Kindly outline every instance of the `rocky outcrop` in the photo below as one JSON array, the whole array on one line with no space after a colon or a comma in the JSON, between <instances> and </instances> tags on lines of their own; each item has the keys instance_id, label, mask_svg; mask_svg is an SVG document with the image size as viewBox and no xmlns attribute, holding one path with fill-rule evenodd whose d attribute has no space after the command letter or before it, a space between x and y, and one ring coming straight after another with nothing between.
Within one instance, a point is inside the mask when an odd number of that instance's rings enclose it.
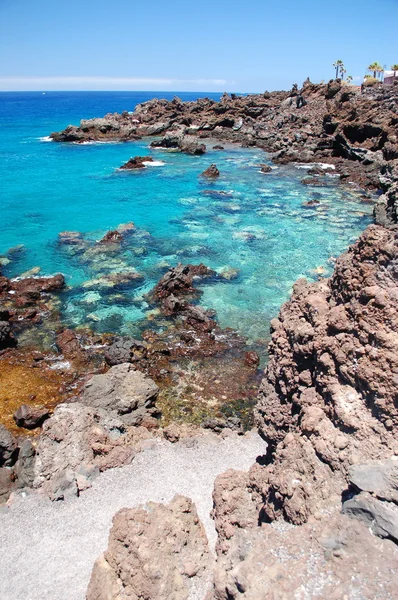
<instances>
[{"instance_id":1,"label":"rocky outcrop","mask_svg":"<svg viewBox=\"0 0 398 600\"><path fill-rule=\"evenodd\" d=\"M152 142L153 147L184 151L193 154L201 154L207 149L198 139L208 137L235 142L248 146L256 145L273 154L273 160L278 163L301 162L305 163L318 162L332 163L345 181L354 181L365 187L378 188L378 175L381 168L398 157L396 112L395 108L398 91L395 86L372 88L361 93L358 87L344 85L340 80L334 80L326 84L317 85L306 81L300 91L297 86L290 92L276 92L243 96L224 95L219 102L202 98L194 102L168 101L155 99L137 106L133 114L126 113L107 115L102 119L95 119L81 122L80 127L69 127L63 132L51 135L55 141L125 140L151 135L163 135L162 139Z\"/></svg>"},{"instance_id":2,"label":"rocky outcrop","mask_svg":"<svg viewBox=\"0 0 398 600\"><path fill-rule=\"evenodd\" d=\"M87 593L87 600L107 600L119 598L145 598L149 600L174 600L203 599L209 586L211 574L211 559L205 532L192 501L182 496L177 496L167 505L151 503L143 507L132 509L122 509L114 517L107 550L95 563Z\"/></svg>"},{"instance_id":3,"label":"rocky outcrop","mask_svg":"<svg viewBox=\"0 0 398 600\"><path fill-rule=\"evenodd\" d=\"M256 418L260 432L267 441L272 462L264 470L261 490L264 500L263 514L271 521L280 515L295 523L305 522L334 493L342 493L349 467L364 460L386 458L398 452L394 430L398 422L395 375L398 370L397 278L398 240L394 231L372 225L337 263L332 279L312 284L302 281L296 283L291 300L282 307L279 318L272 322L272 340L270 346L270 359L260 392Z\"/></svg>"}]
</instances>

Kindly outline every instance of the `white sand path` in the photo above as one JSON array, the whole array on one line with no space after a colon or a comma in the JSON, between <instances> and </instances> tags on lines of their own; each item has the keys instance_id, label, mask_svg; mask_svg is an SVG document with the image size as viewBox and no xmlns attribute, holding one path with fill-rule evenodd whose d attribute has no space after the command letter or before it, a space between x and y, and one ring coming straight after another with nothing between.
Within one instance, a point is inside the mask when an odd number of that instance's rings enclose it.
<instances>
[{"instance_id":1,"label":"white sand path","mask_svg":"<svg viewBox=\"0 0 398 600\"><path fill-rule=\"evenodd\" d=\"M265 453L266 446L256 433L252 432L241 437L234 435L225 439L211 435L174 444L164 441L156 441L153 446L138 454L131 465L102 473L94 482L92 488L84 492L80 498L54 503L36 494L32 494L14 501L7 512L0 512L0 600L84 600L87 587L94 561L107 547L108 536L114 514L123 507L134 507L148 501L169 502L177 492L192 498L197 507L199 515L206 528L211 547L214 547L216 537L213 522L210 518L213 484L217 475L230 468L246 470L252 465L258 455Z\"/></svg>"}]
</instances>

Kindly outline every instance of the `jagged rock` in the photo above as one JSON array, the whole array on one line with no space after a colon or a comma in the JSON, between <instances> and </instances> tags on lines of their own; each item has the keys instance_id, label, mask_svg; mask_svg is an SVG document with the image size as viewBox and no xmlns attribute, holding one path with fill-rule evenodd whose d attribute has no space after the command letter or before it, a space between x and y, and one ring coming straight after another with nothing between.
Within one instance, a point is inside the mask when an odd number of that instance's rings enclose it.
<instances>
[{"instance_id":1,"label":"jagged rock","mask_svg":"<svg viewBox=\"0 0 398 600\"><path fill-rule=\"evenodd\" d=\"M390 374L397 371L398 326L396 265L398 260L398 240L395 232L372 225L337 263L331 280L311 284L301 281L296 282L291 300L282 307L279 318L272 321L272 339L269 349L270 357L256 410L256 419L261 433L269 445L269 452L274 462L265 467L260 493L264 499L263 513L268 520L282 515L295 523L303 523L326 502L328 497L343 490L350 465L368 460L388 458L398 450L393 430L398 423L398 414L395 402L396 386ZM298 482L292 487L293 479Z\"/></svg>"},{"instance_id":2,"label":"jagged rock","mask_svg":"<svg viewBox=\"0 0 398 600\"><path fill-rule=\"evenodd\" d=\"M140 425L146 418L155 416L159 413L155 406L159 390L157 385L148 377L141 372L134 369L133 365L125 363L112 367L107 373L93 376L84 387L78 401L87 406L104 409L109 413L116 415L127 425Z\"/></svg>"},{"instance_id":3,"label":"jagged rock","mask_svg":"<svg viewBox=\"0 0 398 600\"><path fill-rule=\"evenodd\" d=\"M144 507L132 509L123 509L115 515L106 552L95 562L87 592L86 600L107 600L119 598L145 598L149 600L187 600L191 598L204 598L209 587L211 559L205 532L192 501L182 496L175 496L168 505L158 504L151 502Z\"/></svg>"},{"instance_id":4,"label":"jagged rock","mask_svg":"<svg viewBox=\"0 0 398 600\"><path fill-rule=\"evenodd\" d=\"M5 466L10 466L15 462L17 445L16 441L10 431L2 424L0 424L0 467Z\"/></svg>"},{"instance_id":5,"label":"jagged rock","mask_svg":"<svg viewBox=\"0 0 398 600\"><path fill-rule=\"evenodd\" d=\"M39 427L43 424L44 420L48 418L50 413L49 409L42 407L29 406L24 404L19 407L13 416L14 420L18 426L24 428L29 429L33 429Z\"/></svg>"},{"instance_id":6,"label":"jagged rock","mask_svg":"<svg viewBox=\"0 0 398 600\"><path fill-rule=\"evenodd\" d=\"M119 231L115 230L114 231L110 231L105 234L105 235L98 243L102 244L113 243L119 243L123 241L123 236Z\"/></svg>"},{"instance_id":7,"label":"jagged rock","mask_svg":"<svg viewBox=\"0 0 398 600\"><path fill-rule=\"evenodd\" d=\"M201 175L208 178L215 178L219 177L220 173L216 165L215 164L211 164Z\"/></svg>"},{"instance_id":8,"label":"jagged rock","mask_svg":"<svg viewBox=\"0 0 398 600\"><path fill-rule=\"evenodd\" d=\"M264 173L268 173L272 172L272 169L270 165L263 164L262 166L261 164L261 172Z\"/></svg>"},{"instance_id":9,"label":"jagged rock","mask_svg":"<svg viewBox=\"0 0 398 600\"><path fill-rule=\"evenodd\" d=\"M78 403L58 405L52 417L45 422L36 447L36 453L34 487L40 488L53 500L63 499L75 494L91 485L91 481L99 471L129 463L134 458L134 449L128 442L125 432L125 427L120 419L116 419L100 409Z\"/></svg>"},{"instance_id":10,"label":"jagged rock","mask_svg":"<svg viewBox=\"0 0 398 600\"><path fill-rule=\"evenodd\" d=\"M167 297L173 295L177 298L182 295L192 294L196 291L193 287L193 282L194 278L201 278L214 276L215 272L202 264L198 265L184 265L180 263L176 267L169 270L161 279L150 294L158 301L162 300Z\"/></svg>"}]
</instances>

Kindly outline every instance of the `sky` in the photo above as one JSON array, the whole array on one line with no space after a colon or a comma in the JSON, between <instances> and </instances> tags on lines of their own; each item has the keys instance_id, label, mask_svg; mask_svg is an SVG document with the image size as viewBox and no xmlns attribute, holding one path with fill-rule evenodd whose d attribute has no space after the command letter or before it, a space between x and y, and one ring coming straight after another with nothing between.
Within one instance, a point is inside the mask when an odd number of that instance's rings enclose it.
<instances>
[{"instance_id":1,"label":"sky","mask_svg":"<svg viewBox=\"0 0 398 600\"><path fill-rule=\"evenodd\" d=\"M398 63L398 0L245 0L138 0L0 0L0 91L29 90L118 90L262 92L266 90L287 89L295 82L301 84L308 75L314 83L334 77L333 61L342 59L349 74L360 84L368 64L377 61L389 68L392 63Z\"/></svg>"}]
</instances>

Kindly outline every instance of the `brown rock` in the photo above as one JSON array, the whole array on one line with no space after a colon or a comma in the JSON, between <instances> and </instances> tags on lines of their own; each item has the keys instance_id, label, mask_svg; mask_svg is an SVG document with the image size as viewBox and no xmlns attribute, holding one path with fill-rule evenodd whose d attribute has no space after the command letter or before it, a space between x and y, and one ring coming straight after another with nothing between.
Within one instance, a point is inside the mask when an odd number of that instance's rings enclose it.
<instances>
[{"instance_id":1,"label":"brown rock","mask_svg":"<svg viewBox=\"0 0 398 600\"><path fill-rule=\"evenodd\" d=\"M211 164L201 175L204 177L211 178L215 178L219 177L220 173L216 165L215 164Z\"/></svg>"},{"instance_id":2,"label":"brown rock","mask_svg":"<svg viewBox=\"0 0 398 600\"><path fill-rule=\"evenodd\" d=\"M119 168L122 170L126 170L145 169L146 167L145 162L153 162L153 158L150 156L141 157L139 156L135 156L137 157L131 158L124 164Z\"/></svg>"},{"instance_id":3,"label":"brown rock","mask_svg":"<svg viewBox=\"0 0 398 600\"><path fill-rule=\"evenodd\" d=\"M182 496L175 496L168 506L151 502L145 507L133 509L123 509L116 514L110 534L108 548L104 554L95 562L87 592L87 600L108 600L112 598L145 598L149 600L189 600L194 592L196 598L204 598L209 587L211 559L205 532L191 500Z\"/></svg>"}]
</instances>

